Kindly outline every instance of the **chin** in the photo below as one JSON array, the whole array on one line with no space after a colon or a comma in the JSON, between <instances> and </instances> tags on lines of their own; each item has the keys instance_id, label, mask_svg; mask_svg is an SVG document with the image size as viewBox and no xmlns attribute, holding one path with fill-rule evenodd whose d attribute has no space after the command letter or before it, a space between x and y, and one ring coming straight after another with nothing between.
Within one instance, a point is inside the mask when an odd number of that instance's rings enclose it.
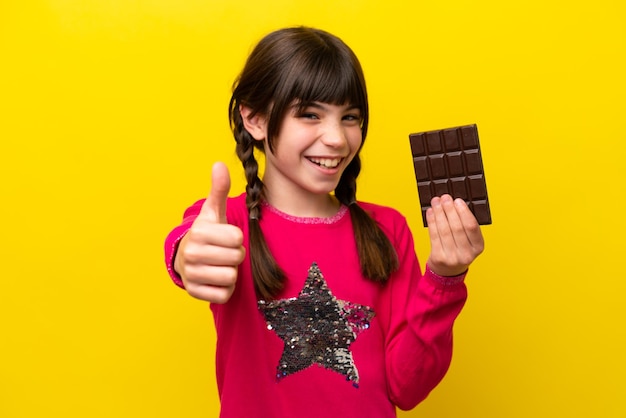
<instances>
[{"instance_id":1,"label":"chin","mask_svg":"<svg viewBox=\"0 0 626 418\"><path fill-rule=\"evenodd\" d=\"M334 185L326 187L314 188L308 188L308 191L313 194L318 195L327 195L331 193L333 193L336 188L337 184L334 184Z\"/></svg>"}]
</instances>

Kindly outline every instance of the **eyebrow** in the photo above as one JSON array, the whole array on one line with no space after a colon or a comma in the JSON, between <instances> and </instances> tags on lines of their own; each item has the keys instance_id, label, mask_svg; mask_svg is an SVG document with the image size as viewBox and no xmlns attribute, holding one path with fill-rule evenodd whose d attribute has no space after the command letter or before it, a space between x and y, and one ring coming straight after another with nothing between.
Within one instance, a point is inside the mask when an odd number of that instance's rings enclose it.
<instances>
[{"instance_id":1,"label":"eyebrow","mask_svg":"<svg viewBox=\"0 0 626 418\"><path fill-rule=\"evenodd\" d=\"M327 110L327 108L324 103L318 102L299 102L301 103L296 103L292 106L294 109L311 107L322 110ZM357 110L361 110L359 106L354 104L353 104L346 107L345 111Z\"/></svg>"}]
</instances>

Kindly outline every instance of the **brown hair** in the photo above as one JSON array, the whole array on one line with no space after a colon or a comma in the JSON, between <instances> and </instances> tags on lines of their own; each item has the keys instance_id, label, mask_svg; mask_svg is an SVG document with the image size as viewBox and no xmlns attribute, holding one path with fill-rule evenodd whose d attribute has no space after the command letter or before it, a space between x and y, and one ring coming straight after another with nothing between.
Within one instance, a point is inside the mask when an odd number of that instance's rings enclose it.
<instances>
[{"instance_id":1,"label":"brown hair","mask_svg":"<svg viewBox=\"0 0 626 418\"><path fill-rule=\"evenodd\" d=\"M363 142L366 138L368 123L368 101L364 77L359 61L351 49L340 39L322 30L304 27L293 27L272 32L261 40L250 54L243 70L235 82L229 108L229 118L236 142L236 152L244 167L246 180L246 201L250 217L249 227L250 257L256 292L258 297L271 300L283 289L284 273L277 264L268 247L259 224L261 214L260 204L264 196L264 186L258 175L258 164L254 155L254 148L264 151L262 141L257 141L245 130L239 106L244 105L252 111L251 117L257 114L266 117L269 151L273 152L283 119L291 104L295 101L303 106L308 103L317 102L341 105L348 103L357 107L361 113L361 126ZM377 224L356 202L356 180L362 167L358 152L344 172L335 190L335 196L343 204L349 206L363 276L383 284L398 266L397 255L389 240Z\"/></svg>"}]
</instances>

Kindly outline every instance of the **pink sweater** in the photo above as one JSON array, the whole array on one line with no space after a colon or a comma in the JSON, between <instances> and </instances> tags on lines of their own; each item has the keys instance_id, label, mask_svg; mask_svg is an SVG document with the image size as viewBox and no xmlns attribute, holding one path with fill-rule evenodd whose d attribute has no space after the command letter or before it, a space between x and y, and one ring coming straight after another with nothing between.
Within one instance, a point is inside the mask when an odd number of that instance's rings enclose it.
<instances>
[{"instance_id":1,"label":"pink sweater","mask_svg":"<svg viewBox=\"0 0 626 418\"><path fill-rule=\"evenodd\" d=\"M270 249L287 276L285 288L275 302L256 301L248 257L240 266L237 288L227 304L212 304L217 335L216 370L222 417L395 417L395 407L409 410L422 401L444 376L451 361L453 324L467 297L464 276L449 278L437 276L428 269L422 276L414 248L412 236L404 217L393 209L366 203L359 203L381 226L392 242L399 256L400 268L383 287L361 276L350 215L345 207L333 218L294 218L266 205L262 209L261 225ZM199 212L203 201L199 201L185 211L183 223L168 235L165 245L166 264L173 281L182 287L182 282L173 269L173 259L177 245ZM227 201L227 220L243 230L247 249L248 225L244 194Z\"/></svg>"}]
</instances>

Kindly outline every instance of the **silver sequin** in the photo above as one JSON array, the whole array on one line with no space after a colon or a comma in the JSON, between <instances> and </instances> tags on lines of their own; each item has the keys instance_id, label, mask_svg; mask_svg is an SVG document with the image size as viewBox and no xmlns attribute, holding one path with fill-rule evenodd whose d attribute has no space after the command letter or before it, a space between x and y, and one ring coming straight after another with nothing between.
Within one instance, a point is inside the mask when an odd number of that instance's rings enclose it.
<instances>
[{"instance_id":1,"label":"silver sequin","mask_svg":"<svg viewBox=\"0 0 626 418\"><path fill-rule=\"evenodd\" d=\"M307 279L298 297L268 302L261 300L258 305L266 320L268 329L273 331L284 341L284 350L277 368L277 378L281 379L289 375L305 369L315 364L343 375L358 388L359 376L349 347L359 334L369 328L370 321L374 316L374 311L369 307L337 299L332 294L317 264L313 263L309 270Z\"/></svg>"}]
</instances>

